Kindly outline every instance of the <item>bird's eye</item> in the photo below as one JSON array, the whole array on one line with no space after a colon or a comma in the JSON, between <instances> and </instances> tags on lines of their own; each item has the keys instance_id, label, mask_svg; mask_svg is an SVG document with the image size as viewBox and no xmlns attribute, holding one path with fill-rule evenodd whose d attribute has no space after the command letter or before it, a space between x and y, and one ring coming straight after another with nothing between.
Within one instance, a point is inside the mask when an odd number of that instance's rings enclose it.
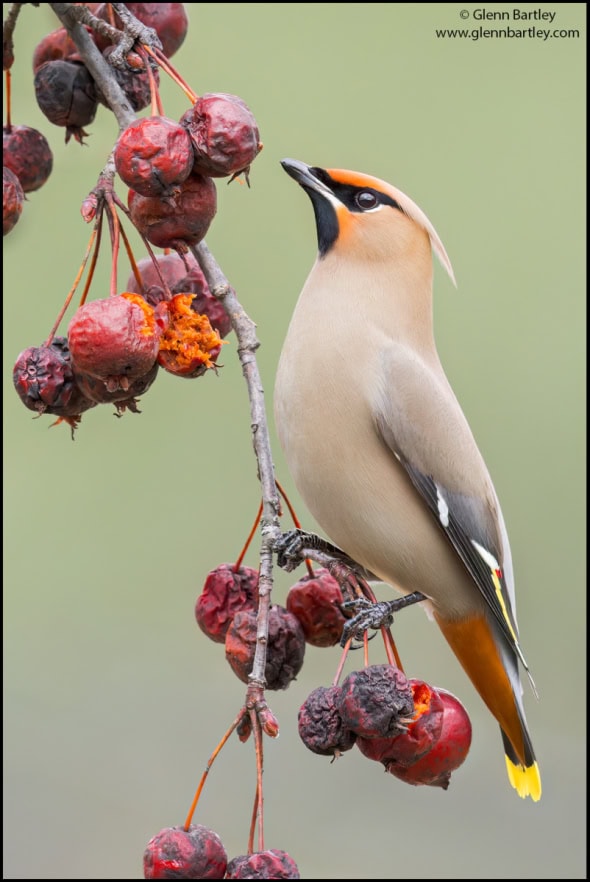
<instances>
[{"instance_id":1,"label":"bird's eye","mask_svg":"<svg viewBox=\"0 0 590 882\"><path fill-rule=\"evenodd\" d=\"M376 207L378 203L378 198L372 191L361 191L356 194L355 200L358 207L363 211L372 209Z\"/></svg>"}]
</instances>

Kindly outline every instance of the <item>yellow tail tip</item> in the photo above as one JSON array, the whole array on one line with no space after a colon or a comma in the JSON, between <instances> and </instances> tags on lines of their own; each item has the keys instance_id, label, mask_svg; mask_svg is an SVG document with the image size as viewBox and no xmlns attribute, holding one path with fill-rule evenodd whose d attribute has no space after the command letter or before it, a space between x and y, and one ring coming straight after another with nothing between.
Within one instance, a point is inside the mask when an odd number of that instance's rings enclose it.
<instances>
[{"instance_id":1,"label":"yellow tail tip","mask_svg":"<svg viewBox=\"0 0 590 882\"><path fill-rule=\"evenodd\" d=\"M521 798L525 798L529 795L533 801L537 802L540 800L542 791L540 774L537 762L528 767L518 764L514 764L508 756L505 756L509 781Z\"/></svg>"}]
</instances>

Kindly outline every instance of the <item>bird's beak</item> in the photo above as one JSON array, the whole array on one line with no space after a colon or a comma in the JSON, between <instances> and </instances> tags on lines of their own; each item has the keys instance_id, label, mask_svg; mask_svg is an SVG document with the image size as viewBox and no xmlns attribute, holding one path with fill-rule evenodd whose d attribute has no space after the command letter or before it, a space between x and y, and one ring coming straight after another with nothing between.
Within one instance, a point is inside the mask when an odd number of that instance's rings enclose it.
<instances>
[{"instance_id":1,"label":"bird's beak","mask_svg":"<svg viewBox=\"0 0 590 882\"><path fill-rule=\"evenodd\" d=\"M312 191L333 199L334 195L330 189L314 174L315 169L298 160L290 159L283 159L280 164L288 174L307 191Z\"/></svg>"}]
</instances>

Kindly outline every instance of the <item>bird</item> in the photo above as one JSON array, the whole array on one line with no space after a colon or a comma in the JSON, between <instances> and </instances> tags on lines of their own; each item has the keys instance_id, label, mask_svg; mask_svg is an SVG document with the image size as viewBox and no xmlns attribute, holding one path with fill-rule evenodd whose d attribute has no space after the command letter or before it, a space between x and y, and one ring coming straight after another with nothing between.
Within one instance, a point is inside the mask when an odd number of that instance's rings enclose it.
<instances>
[{"instance_id":1,"label":"bird","mask_svg":"<svg viewBox=\"0 0 590 882\"><path fill-rule=\"evenodd\" d=\"M516 618L513 564L505 522L490 474L466 418L440 362L433 330L433 253L456 285L451 262L434 226L411 198L379 177L339 168L323 168L286 158L280 165L312 200L319 250L292 313L277 365L273 397L275 427L289 473L302 500L331 543L376 580L394 588L402 598L415 595L433 619L480 696L500 727L509 781L520 797L541 798L541 777L526 721L520 672L521 664L537 693L520 644Z\"/></svg>"}]
</instances>

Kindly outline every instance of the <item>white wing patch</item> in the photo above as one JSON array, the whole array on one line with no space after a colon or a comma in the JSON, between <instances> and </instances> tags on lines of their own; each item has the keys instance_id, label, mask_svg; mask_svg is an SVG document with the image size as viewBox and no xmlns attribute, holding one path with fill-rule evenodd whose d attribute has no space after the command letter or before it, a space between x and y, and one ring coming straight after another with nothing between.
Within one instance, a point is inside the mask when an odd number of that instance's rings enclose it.
<instances>
[{"instance_id":1,"label":"white wing patch","mask_svg":"<svg viewBox=\"0 0 590 882\"><path fill-rule=\"evenodd\" d=\"M486 564L493 570L501 570L499 563L491 553L477 542L472 539L470 541Z\"/></svg>"},{"instance_id":2,"label":"white wing patch","mask_svg":"<svg viewBox=\"0 0 590 882\"><path fill-rule=\"evenodd\" d=\"M441 523L445 529L449 524L449 509L447 504L438 486L436 486L438 515Z\"/></svg>"}]
</instances>

